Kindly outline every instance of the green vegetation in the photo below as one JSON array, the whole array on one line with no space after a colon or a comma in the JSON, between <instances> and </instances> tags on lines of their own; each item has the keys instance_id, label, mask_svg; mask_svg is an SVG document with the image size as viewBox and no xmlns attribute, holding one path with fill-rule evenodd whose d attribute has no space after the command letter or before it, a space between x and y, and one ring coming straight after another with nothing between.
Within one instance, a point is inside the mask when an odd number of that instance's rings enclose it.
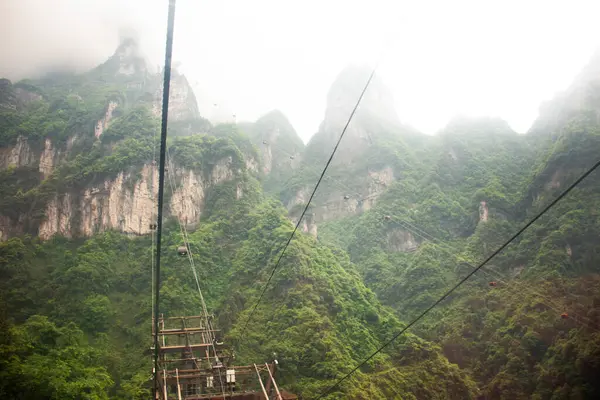
<instances>
[{"instance_id":1,"label":"green vegetation","mask_svg":"<svg viewBox=\"0 0 600 400\"><path fill-rule=\"evenodd\" d=\"M361 215L328 222L320 227L319 237L346 250L362 275L364 281L384 304L394 308L401 320L407 321L419 314L508 238L596 161L599 148L597 122L586 113L580 113L558 128L551 147L543 137L532 139L517 136L493 121L474 121L451 124L439 137L436 162L430 170L423 168L420 180L406 179L395 183L379 198L375 207ZM445 356L476 381L485 399L515 399L594 398L600 389L592 376L598 373L598 283L600 248L596 239L600 233L598 177L595 173L453 295L453 301L443 303L415 331L419 336L439 343ZM409 237L420 244L417 251L407 253L396 249ZM482 200L488 210L487 221L479 222ZM561 313L567 313L569 317L562 320Z\"/></svg>"},{"instance_id":2,"label":"green vegetation","mask_svg":"<svg viewBox=\"0 0 600 400\"><path fill-rule=\"evenodd\" d=\"M259 188L250 181L243 185L248 199L229 207L229 214L213 212L191 236L192 249L209 304L219 317L221 326L228 331L227 341L238 344L239 363L269 358L273 351L279 354L281 384L308 396L315 396L362 359L401 326L400 322L378 303L373 293L363 285L348 259L315 242L311 237L301 236L291 245L264 303L260 306L243 336L241 330L278 254L276 250L293 228L284 216L286 212L275 202L262 200ZM107 380L97 384L109 385L108 395L115 398L129 398L127 393L137 393L138 399L148 395L141 386L149 368L149 358L143 354L149 345L148 325L150 320L150 248L148 239L126 240L122 235L108 232L82 242L57 239L43 243L37 241L14 239L2 244L0 251L4 279L0 289L6 299L7 309L19 311L11 315L19 325L36 315L47 315L54 324L79 329L85 334L89 351L101 353L98 364L105 367L114 384ZM174 250L181 241L176 229L168 231L165 242L161 311L170 315L194 313L199 304L188 263L176 255ZM434 345L417 360L403 347L419 339L411 336L408 342L373 360L355 381L361 384L372 375L404 366L403 380L412 382L411 374L420 374L423 380L429 368L453 369ZM475 393L474 384L458 370L446 379L469 398ZM406 392L418 394L422 388L407 383Z\"/></svg>"},{"instance_id":3,"label":"green vegetation","mask_svg":"<svg viewBox=\"0 0 600 400\"><path fill-rule=\"evenodd\" d=\"M287 389L313 399L365 359L451 288L596 161L600 146L600 127L596 113L584 109L559 122L545 135L519 135L497 119L455 119L437 136L428 138L408 129L361 115L356 122L369 136L347 146L361 154L344 153L334 161L308 212L318 221L319 238L298 232L286 252L258 308L251 314L293 228L288 218L299 216L330 151L332 132L320 131L306 148L283 114L274 110L253 124L212 124L197 116L170 123L169 154L176 171L191 171L204 183L200 221L189 234L190 246L205 299L240 364L267 361L275 352L279 361L278 382ZM106 231L84 238L73 227L71 240L59 236L43 242L36 237L50 200L68 193L74 199L70 219L77 222L82 193L124 173L131 187L156 156L159 122L149 109L159 83L148 77L140 60L133 59L135 74L114 76L120 65L116 56L87 74L54 76L16 83L0 80L0 146L7 148L22 140L34 155L28 164L0 170L0 227L8 238L0 246L0 394L14 399L145 399L149 397L151 296L151 238ZM599 397L600 323L600 207L599 174L594 174L427 316L328 395L327 399L581 399ZM175 252L182 240L176 220L167 216L164 230L160 311L168 315L198 314L199 297L189 263ZM37 164L47 138L57 152L53 171L43 177ZM111 101L118 104L108 128L98 140L93 129ZM292 199L300 204L284 208Z\"/></svg>"}]
</instances>

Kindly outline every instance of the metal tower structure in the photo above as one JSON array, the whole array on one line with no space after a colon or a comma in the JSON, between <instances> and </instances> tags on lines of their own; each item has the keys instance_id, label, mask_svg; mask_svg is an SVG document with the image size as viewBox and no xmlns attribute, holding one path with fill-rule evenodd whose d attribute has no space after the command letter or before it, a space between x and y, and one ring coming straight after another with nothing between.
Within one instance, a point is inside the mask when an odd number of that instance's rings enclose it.
<instances>
[{"instance_id":1,"label":"metal tower structure","mask_svg":"<svg viewBox=\"0 0 600 400\"><path fill-rule=\"evenodd\" d=\"M223 343L218 341L219 330L212 329L212 320L204 315L165 318L162 314L158 322L159 362L158 380L160 389L156 393L156 400L223 400L227 399L238 400L296 400L297 396L280 389L275 380L274 376L277 359L269 363L238 366L231 365L232 357L224 351Z\"/></svg>"}]
</instances>

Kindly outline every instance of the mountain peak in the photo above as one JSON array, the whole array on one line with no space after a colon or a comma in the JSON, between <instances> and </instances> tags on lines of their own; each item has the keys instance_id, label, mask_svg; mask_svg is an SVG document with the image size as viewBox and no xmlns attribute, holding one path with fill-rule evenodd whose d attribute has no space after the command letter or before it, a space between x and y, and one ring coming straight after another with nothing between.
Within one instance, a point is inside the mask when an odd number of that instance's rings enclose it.
<instances>
[{"instance_id":1,"label":"mountain peak","mask_svg":"<svg viewBox=\"0 0 600 400\"><path fill-rule=\"evenodd\" d=\"M572 87L569 89L572 90L579 86L584 85L596 84L600 82L600 48L598 48L592 56L586 65L576 77L573 82Z\"/></svg>"},{"instance_id":2,"label":"mountain peak","mask_svg":"<svg viewBox=\"0 0 600 400\"><path fill-rule=\"evenodd\" d=\"M341 71L333 83L329 91L327 98L327 113L332 116L338 115L347 119L359 98L373 70L366 65L349 65ZM398 117L394 105L394 99L391 91L376 73L372 79L362 99L357 113L366 116L375 117L390 122L398 122Z\"/></svg>"},{"instance_id":3,"label":"mountain peak","mask_svg":"<svg viewBox=\"0 0 600 400\"><path fill-rule=\"evenodd\" d=\"M128 36L126 37L122 37L120 42L114 53L107 61L95 69L112 75L123 75L128 76L147 73L147 63L140 49L139 41L134 37Z\"/></svg>"},{"instance_id":4,"label":"mountain peak","mask_svg":"<svg viewBox=\"0 0 600 400\"><path fill-rule=\"evenodd\" d=\"M277 109L274 109L263 115L255 122L260 123L267 123L281 125L288 127L292 130L294 130L291 124L288 119L283 112Z\"/></svg>"},{"instance_id":5,"label":"mountain peak","mask_svg":"<svg viewBox=\"0 0 600 400\"><path fill-rule=\"evenodd\" d=\"M457 115L451 119L442 131L445 134L457 134L455 135L480 133L486 135L509 133L515 133L508 123L508 122L501 118L484 116L480 117L473 117L462 115Z\"/></svg>"},{"instance_id":6,"label":"mountain peak","mask_svg":"<svg viewBox=\"0 0 600 400\"><path fill-rule=\"evenodd\" d=\"M539 115L530 129L528 133L539 134L552 134L573 116L583 111L591 111L595 113L597 117L600 116L600 47L592 56L586 65L575 78L569 88L563 92L557 94L552 100L542 103L539 109Z\"/></svg>"},{"instance_id":7,"label":"mountain peak","mask_svg":"<svg viewBox=\"0 0 600 400\"><path fill-rule=\"evenodd\" d=\"M394 136L400 132L401 124L395 110L394 99L391 91L379 76L375 74L366 90L347 130L343 141L336 157L336 163L344 164L349 163L358 158L381 137L388 136ZM325 158L338 140L341 132L343 131L372 72L371 68L365 65L349 65L341 71L332 84L327 97L327 107L324 119L320 126L318 131L311 139L308 145L310 149L309 153L318 159Z\"/></svg>"},{"instance_id":8,"label":"mountain peak","mask_svg":"<svg viewBox=\"0 0 600 400\"><path fill-rule=\"evenodd\" d=\"M255 124L254 135L260 135L260 140L264 140L270 142L278 140L279 142L284 141L286 142L286 151L294 153L300 150L304 147L303 143L296 131L283 112L277 109L275 109L260 117Z\"/></svg>"}]
</instances>

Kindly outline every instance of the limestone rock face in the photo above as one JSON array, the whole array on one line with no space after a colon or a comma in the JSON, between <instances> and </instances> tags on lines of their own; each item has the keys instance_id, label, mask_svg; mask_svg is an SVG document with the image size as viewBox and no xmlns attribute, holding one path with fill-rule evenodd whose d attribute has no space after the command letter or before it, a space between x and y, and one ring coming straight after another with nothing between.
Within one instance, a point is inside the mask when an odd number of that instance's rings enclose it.
<instances>
[{"instance_id":1,"label":"limestone rock face","mask_svg":"<svg viewBox=\"0 0 600 400\"><path fill-rule=\"evenodd\" d=\"M52 172L54 168L56 155L56 151L53 146L52 142L48 137L44 142L44 149L40 156L39 165L39 170L42 174L45 177L49 176Z\"/></svg>"},{"instance_id":2,"label":"limestone rock face","mask_svg":"<svg viewBox=\"0 0 600 400\"><path fill-rule=\"evenodd\" d=\"M59 234L68 237L72 237L71 224L71 218L73 209L72 204L72 198L70 194L66 194L60 197L56 196L48 205L46 211L46 220L41 225L39 229L39 237L42 239L48 239L55 234Z\"/></svg>"},{"instance_id":3,"label":"limestone rock face","mask_svg":"<svg viewBox=\"0 0 600 400\"><path fill-rule=\"evenodd\" d=\"M412 233L404 230L393 230L388 232L387 239L387 246L390 251L401 252L408 252L416 250L418 248L418 244L415 239Z\"/></svg>"},{"instance_id":4,"label":"limestone rock face","mask_svg":"<svg viewBox=\"0 0 600 400\"><path fill-rule=\"evenodd\" d=\"M179 121L188 120L200 117L199 113L196 98L190 85L185 76L173 70L170 83L169 104L169 111L168 116L170 121ZM155 116L162 116L162 107L163 85L161 83L154 93L153 112Z\"/></svg>"},{"instance_id":5,"label":"limestone rock face","mask_svg":"<svg viewBox=\"0 0 600 400\"><path fill-rule=\"evenodd\" d=\"M49 176L57 165L64 160L71 150L75 142L80 138L77 134L70 137L62 147L57 147L50 138L46 138L43 143L43 148L40 150L34 150L26 137L22 136L18 137L15 144L10 146L0 147L0 170L12 167L16 168L27 167L37 167L44 178Z\"/></svg>"},{"instance_id":6,"label":"limestone rock face","mask_svg":"<svg viewBox=\"0 0 600 400\"><path fill-rule=\"evenodd\" d=\"M265 175L269 175L273 172L273 176L279 176L296 168L301 160L304 148L304 144L287 118L280 110L273 110L258 119L255 123L251 124L242 125L242 130L248 132L251 139L259 151L262 163L262 171Z\"/></svg>"},{"instance_id":7,"label":"limestone rock face","mask_svg":"<svg viewBox=\"0 0 600 400\"><path fill-rule=\"evenodd\" d=\"M367 184L361 193L349 193L348 190L344 190L342 185L334 186L335 181L325 177L323 185L328 187L328 193L325 200L321 199L311 202L311 207L310 211L311 215L309 226L314 226L314 228L309 228L316 232L316 228L317 224L362 213L372 208L376 203L379 196L383 194L388 187L395 179L393 170L390 166L379 170L369 170L367 174ZM298 208L307 203L313 188L309 187L301 187L290 200L285 203L287 210L298 210ZM293 214L291 220L294 221Z\"/></svg>"},{"instance_id":8,"label":"limestone rock face","mask_svg":"<svg viewBox=\"0 0 600 400\"><path fill-rule=\"evenodd\" d=\"M47 204L46 218L39 227L39 237L46 240L57 234L68 237L77 236L90 236L96 233L108 230L114 230L133 235L141 235L151 233L150 225L156 222L156 199L158 188L158 171L156 166L147 164L137 174L121 172L113 179L106 179L102 184L87 188L81 192L58 195ZM171 214L190 227L197 225L203 212L205 195L210 188L233 179L237 173L232 167L232 159L228 157L221 160L208 172L198 171L172 166L167 172L172 175L166 181L167 188L173 182L174 191L166 207L167 217ZM235 198L240 198L244 195L239 187Z\"/></svg>"},{"instance_id":9,"label":"limestone rock face","mask_svg":"<svg viewBox=\"0 0 600 400\"><path fill-rule=\"evenodd\" d=\"M95 131L94 133L96 138L100 138L104 131L108 126L113 116L113 112L118 107L118 103L114 101L110 101L107 107L104 117L99 120L98 121L95 127Z\"/></svg>"},{"instance_id":10,"label":"limestone rock face","mask_svg":"<svg viewBox=\"0 0 600 400\"><path fill-rule=\"evenodd\" d=\"M394 106L394 99L391 92L379 77L375 75L364 95L356 112L347 128L337 152L335 162L339 164L348 164L361 157L367 148L372 145L376 138L393 127L400 127L400 122ZM371 73L371 68L352 66L342 71L332 85L327 97L327 108L318 132L308 145L309 149L316 146L324 148L326 153L331 151L348 121L351 114Z\"/></svg>"},{"instance_id":11,"label":"limestone rock face","mask_svg":"<svg viewBox=\"0 0 600 400\"><path fill-rule=\"evenodd\" d=\"M52 197L44 193L44 204L37 203L38 208L35 213L16 215L0 210L0 241L24 233L39 234L40 238L47 239L55 235L86 237L102 231L113 230L134 235L142 235L150 232L150 226L155 223L158 172L155 164L148 163L142 166L127 169L102 181L89 182L84 188L63 188ZM155 115L161 115L162 91L162 73L151 73L135 39L129 38L123 40L109 59L89 72L92 78L107 82L113 79L120 90L107 95L104 113L93 128L79 127L94 130L74 132L65 140L58 140L51 137L40 138L17 137L14 143L0 147L0 170L10 168L30 168L19 172L33 173L32 178L39 185L53 174L61 164L73 155L74 145L94 135L97 143L122 107L125 113L131 106L146 105L152 108ZM165 217L176 216L189 225L198 224L203 211L205 196L211 188L240 176L241 171L233 167L232 157L224 157L205 171L187 169L176 165L169 169L174 187L165 207ZM197 121L200 117L194 93L185 76L174 70L172 74L169 110L169 121ZM18 112L29 103L44 99L40 94L26 89L26 84L14 85L8 80L0 78L0 108ZM257 173L261 165L255 156L245 158L246 170ZM69 99L86 103L82 94L74 91L68 95ZM244 195L243 187L239 184L234 196L240 200ZM106 149L110 150L114 144L106 144Z\"/></svg>"},{"instance_id":12,"label":"limestone rock face","mask_svg":"<svg viewBox=\"0 0 600 400\"><path fill-rule=\"evenodd\" d=\"M41 100L43 97L39 94L28 91L22 88L16 88L15 91L15 95L18 102L23 105L35 101Z\"/></svg>"},{"instance_id":13,"label":"limestone rock face","mask_svg":"<svg viewBox=\"0 0 600 400\"><path fill-rule=\"evenodd\" d=\"M0 148L0 169L4 169L10 167L23 167L32 165L36 161L36 157L30 147L27 139L23 136L19 136L15 145L6 147Z\"/></svg>"},{"instance_id":14,"label":"limestone rock face","mask_svg":"<svg viewBox=\"0 0 600 400\"><path fill-rule=\"evenodd\" d=\"M147 71L146 61L140 52L138 41L132 38L127 38L122 41L112 57L109 60L111 71L116 75L133 76L131 75L144 75Z\"/></svg>"},{"instance_id":15,"label":"limestone rock face","mask_svg":"<svg viewBox=\"0 0 600 400\"><path fill-rule=\"evenodd\" d=\"M323 120L318 131L311 139L301 157L297 169L315 181L328 161L343 131L345 133L329 166L328 171L316 196L311 203L313 214L312 223L316 224L361 213L373 207L379 198L398 177L398 168L394 163L398 148L408 145L402 140L404 136L408 137L414 133L402 125L397 114L392 93L379 76L374 75L354 114L354 110L364 88L371 75L372 69L366 66L350 66L342 71L333 83L327 95L327 106ZM306 196L307 187L296 187L293 193L286 193L288 211L303 201ZM263 159L269 160L269 149L265 148L263 155ZM353 119L348 125L351 114Z\"/></svg>"},{"instance_id":16,"label":"limestone rock face","mask_svg":"<svg viewBox=\"0 0 600 400\"><path fill-rule=\"evenodd\" d=\"M480 202L479 213L479 221L482 222L487 222L488 220L489 210L486 201L482 201Z\"/></svg>"}]
</instances>

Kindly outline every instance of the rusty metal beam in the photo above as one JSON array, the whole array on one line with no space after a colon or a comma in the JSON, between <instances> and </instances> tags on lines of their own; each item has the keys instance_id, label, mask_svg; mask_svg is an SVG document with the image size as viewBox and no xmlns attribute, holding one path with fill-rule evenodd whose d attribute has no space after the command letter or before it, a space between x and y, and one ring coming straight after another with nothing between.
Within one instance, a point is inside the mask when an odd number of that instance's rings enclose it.
<instances>
[{"instance_id":1,"label":"rusty metal beam","mask_svg":"<svg viewBox=\"0 0 600 400\"><path fill-rule=\"evenodd\" d=\"M265 363L271 382L272 382L277 394L277 400L282 400L282 397L278 387L271 372L271 370L268 364Z\"/></svg>"},{"instance_id":2,"label":"rusty metal beam","mask_svg":"<svg viewBox=\"0 0 600 400\"><path fill-rule=\"evenodd\" d=\"M208 359L214 359L217 357L211 356L207 357L199 358L186 358L168 359L164 359L160 361L163 363L187 362L202 361ZM217 358L221 359L225 359L229 357L222 355L221 355Z\"/></svg>"},{"instance_id":3,"label":"rusty metal beam","mask_svg":"<svg viewBox=\"0 0 600 400\"><path fill-rule=\"evenodd\" d=\"M184 345L164 346L160 347L160 352L165 353L169 353L178 352L188 350L194 351L192 350L197 349L203 349L211 346L211 344L205 343L201 344L195 344L188 346Z\"/></svg>"},{"instance_id":4,"label":"rusty metal beam","mask_svg":"<svg viewBox=\"0 0 600 400\"><path fill-rule=\"evenodd\" d=\"M258 379L264 395L265 396L265 400L269 400L268 397L268 395L262 381L262 379L260 376L260 374L256 364L254 364L254 365Z\"/></svg>"},{"instance_id":5,"label":"rusty metal beam","mask_svg":"<svg viewBox=\"0 0 600 400\"><path fill-rule=\"evenodd\" d=\"M177 382L177 390L178 400L182 400L181 393L181 386L180 386L178 370L176 368Z\"/></svg>"},{"instance_id":6,"label":"rusty metal beam","mask_svg":"<svg viewBox=\"0 0 600 400\"><path fill-rule=\"evenodd\" d=\"M179 321L183 320L202 319L206 318L203 316L183 316L181 317L161 317L160 320L163 321L171 321L175 320Z\"/></svg>"},{"instance_id":7,"label":"rusty metal beam","mask_svg":"<svg viewBox=\"0 0 600 400\"><path fill-rule=\"evenodd\" d=\"M167 390L167 382L163 374L162 378L163 382L163 392L164 400L166 400L168 399ZM164 371L163 369L163 373L164 375Z\"/></svg>"},{"instance_id":8,"label":"rusty metal beam","mask_svg":"<svg viewBox=\"0 0 600 400\"><path fill-rule=\"evenodd\" d=\"M179 329L167 329L160 331L159 330L159 335L185 334L192 333L196 334L210 332L220 332L220 330L211 330L198 327L189 327L191 328Z\"/></svg>"},{"instance_id":9,"label":"rusty metal beam","mask_svg":"<svg viewBox=\"0 0 600 400\"><path fill-rule=\"evenodd\" d=\"M237 372L253 372L254 370L254 365L250 366L251 365L247 365L245 366L230 366L226 368L229 369L233 369ZM205 370L193 369L179 369L179 372L198 372L203 371ZM267 367L258 364L257 368L261 371L265 371ZM168 372L175 373L175 369L170 371L166 371ZM268 367L268 364L264 364L267 365Z\"/></svg>"}]
</instances>

